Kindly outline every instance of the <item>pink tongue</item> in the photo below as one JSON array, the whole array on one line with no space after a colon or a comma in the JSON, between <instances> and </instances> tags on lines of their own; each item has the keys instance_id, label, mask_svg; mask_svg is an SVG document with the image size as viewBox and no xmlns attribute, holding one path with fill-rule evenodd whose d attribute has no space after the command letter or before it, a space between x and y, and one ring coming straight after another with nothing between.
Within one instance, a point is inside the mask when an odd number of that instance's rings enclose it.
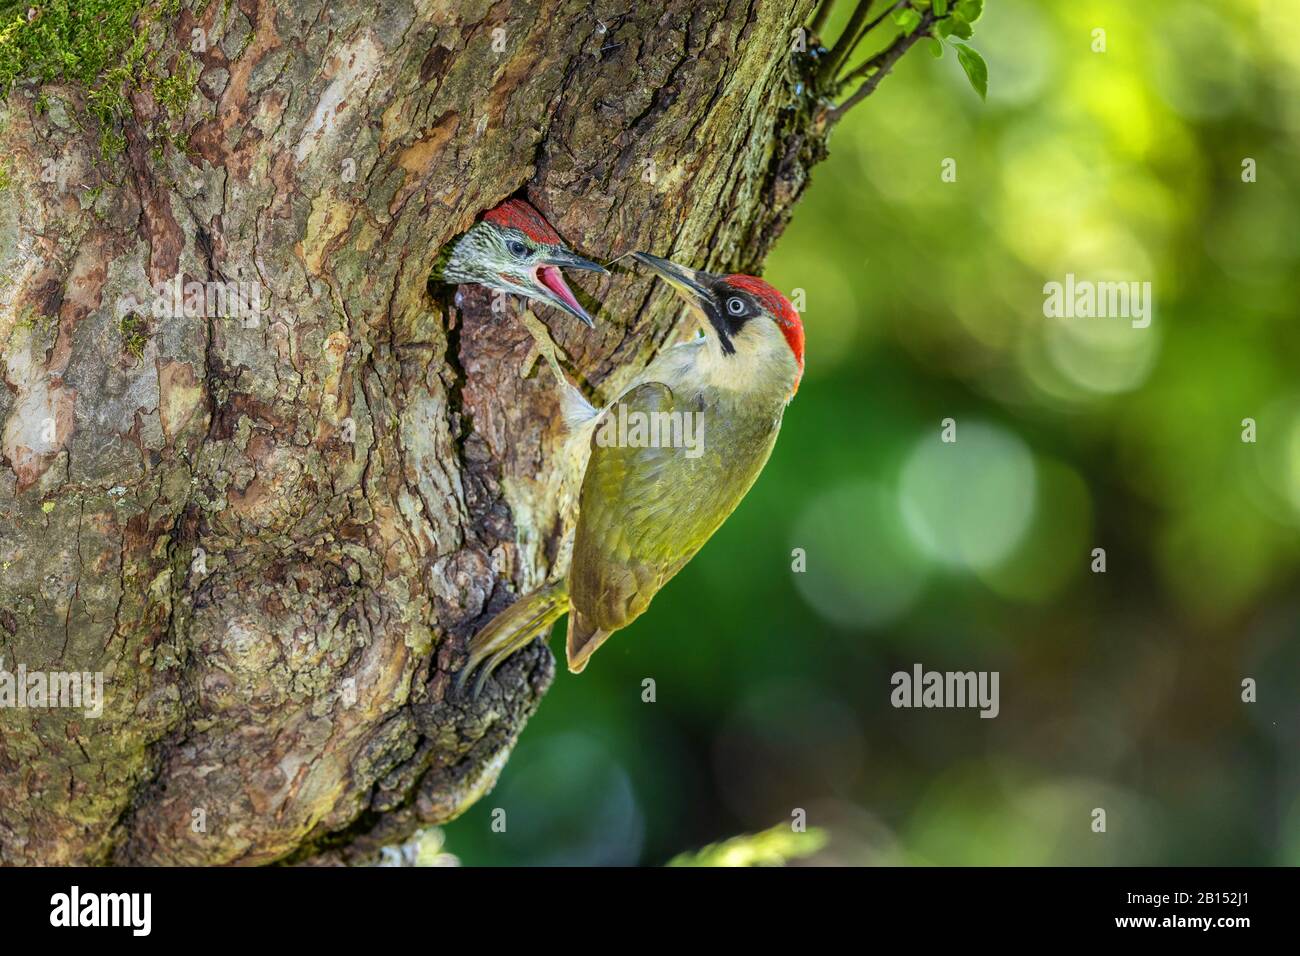
<instances>
[{"instance_id":1,"label":"pink tongue","mask_svg":"<svg viewBox=\"0 0 1300 956\"><path fill-rule=\"evenodd\" d=\"M539 271L539 277L542 283L563 301L581 314L585 314L585 311L565 282L560 269L553 266L542 266Z\"/></svg>"}]
</instances>

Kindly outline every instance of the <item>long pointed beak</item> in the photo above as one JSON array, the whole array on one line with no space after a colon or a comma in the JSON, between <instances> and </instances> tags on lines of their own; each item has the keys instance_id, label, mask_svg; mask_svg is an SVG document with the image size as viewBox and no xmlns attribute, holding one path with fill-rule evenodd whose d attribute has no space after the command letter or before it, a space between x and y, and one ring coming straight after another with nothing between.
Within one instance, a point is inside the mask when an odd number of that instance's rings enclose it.
<instances>
[{"instance_id":1,"label":"long pointed beak","mask_svg":"<svg viewBox=\"0 0 1300 956\"><path fill-rule=\"evenodd\" d=\"M693 270L663 258L640 252L632 252L633 257L667 282L684 299L707 315L709 311L707 307L712 300L710 285L713 278L709 273Z\"/></svg>"},{"instance_id":2,"label":"long pointed beak","mask_svg":"<svg viewBox=\"0 0 1300 956\"><path fill-rule=\"evenodd\" d=\"M606 270L598 264L583 258L566 249L557 249L541 259L535 273L535 279L542 297L580 320L590 328L596 327L594 321L579 302L563 278L562 269L566 268L605 274Z\"/></svg>"},{"instance_id":3,"label":"long pointed beak","mask_svg":"<svg viewBox=\"0 0 1300 956\"><path fill-rule=\"evenodd\" d=\"M583 271L590 271L602 274L608 274L607 268L593 261L581 257L567 249L558 249L542 259L543 264L550 265L563 269L573 269Z\"/></svg>"}]
</instances>

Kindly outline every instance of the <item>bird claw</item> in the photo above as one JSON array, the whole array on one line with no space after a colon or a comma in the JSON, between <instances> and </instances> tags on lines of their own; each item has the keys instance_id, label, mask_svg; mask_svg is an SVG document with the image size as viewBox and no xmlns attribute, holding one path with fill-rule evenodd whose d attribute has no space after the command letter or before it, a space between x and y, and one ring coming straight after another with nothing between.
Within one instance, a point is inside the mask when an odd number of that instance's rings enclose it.
<instances>
[{"instance_id":1,"label":"bird claw","mask_svg":"<svg viewBox=\"0 0 1300 956\"><path fill-rule=\"evenodd\" d=\"M491 669L468 663L457 675L454 682L455 689L458 695L466 697L466 688L470 677L477 673L478 675L467 695L470 701L477 701L480 697L487 680L491 674Z\"/></svg>"},{"instance_id":2,"label":"bird claw","mask_svg":"<svg viewBox=\"0 0 1300 956\"><path fill-rule=\"evenodd\" d=\"M463 695L470 677L478 674L468 695L471 701L477 701L491 676L503 663L535 638L531 638L517 645L507 645L484 659L480 658L476 660L472 657L455 677L454 685L457 693Z\"/></svg>"},{"instance_id":3,"label":"bird claw","mask_svg":"<svg viewBox=\"0 0 1300 956\"><path fill-rule=\"evenodd\" d=\"M549 330L531 310L526 309L519 314L520 321L533 339L529 354L525 359L521 374L524 379L530 375L539 357L544 358L556 376L563 382L563 374L559 364L560 359L567 361L569 356L552 340Z\"/></svg>"},{"instance_id":4,"label":"bird claw","mask_svg":"<svg viewBox=\"0 0 1300 956\"><path fill-rule=\"evenodd\" d=\"M477 698L492 675L506 660L535 640L541 639L544 643L554 622L567 606L567 592L561 583L552 583L526 595L498 613L469 640L466 661L455 678L455 686L458 693L463 691L471 676L478 674L471 692L471 699Z\"/></svg>"}]
</instances>

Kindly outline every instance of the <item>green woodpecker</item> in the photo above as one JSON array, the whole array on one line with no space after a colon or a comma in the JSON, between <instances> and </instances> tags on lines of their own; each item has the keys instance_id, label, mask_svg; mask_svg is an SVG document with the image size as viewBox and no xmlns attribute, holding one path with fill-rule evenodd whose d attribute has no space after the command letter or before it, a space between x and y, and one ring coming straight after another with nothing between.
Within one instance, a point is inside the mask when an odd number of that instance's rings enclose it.
<instances>
[{"instance_id":1,"label":"green woodpecker","mask_svg":"<svg viewBox=\"0 0 1300 956\"><path fill-rule=\"evenodd\" d=\"M594 409L562 376L552 354L546 356L562 385L564 415L577 440L590 446L578 501L579 511L568 577L528 594L503 611L472 639L460 683L480 667L475 695L498 665L537 636L544 636L563 613L569 612L566 653L569 670L578 674L605 640L643 613L657 592L692 558L739 504L769 459L786 406L795 393L803 371L804 333L800 317L785 297L765 281L746 275L715 276L646 254L634 253L635 258L669 283L703 321L706 334L664 350L629 388L603 410ZM693 449L648 440L613 424L657 420L689 431L692 420L698 441Z\"/></svg>"},{"instance_id":2,"label":"green woodpecker","mask_svg":"<svg viewBox=\"0 0 1300 956\"><path fill-rule=\"evenodd\" d=\"M454 244L433 272L432 279L451 284L480 284L492 289L540 300L559 307L591 327L595 324L564 280L561 269L566 268L604 273L603 267L572 252L541 214L526 201L514 199L505 201L488 212Z\"/></svg>"}]
</instances>

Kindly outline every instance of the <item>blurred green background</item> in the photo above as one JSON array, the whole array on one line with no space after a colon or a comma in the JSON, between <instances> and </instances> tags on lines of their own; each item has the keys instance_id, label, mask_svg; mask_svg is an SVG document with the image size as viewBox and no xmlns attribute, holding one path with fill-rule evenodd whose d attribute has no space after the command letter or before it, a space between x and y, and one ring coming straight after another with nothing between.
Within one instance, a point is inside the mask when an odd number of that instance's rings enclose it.
<instances>
[{"instance_id":1,"label":"blurred green background","mask_svg":"<svg viewBox=\"0 0 1300 956\"><path fill-rule=\"evenodd\" d=\"M798 808L826 838L808 864L1300 864L1300 427L1300 49L1295 2L989 2L973 42L990 64L987 104L972 93L951 51L939 60L919 46L840 127L765 275L781 289L806 295L807 372L769 466L738 512L637 623L609 644L580 678L559 675L491 794L445 831L446 850L467 864L663 864L684 850L789 823ZM931 670L999 670L1002 712L990 721L971 710L893 709L889 675L919 662ZM1121 319L1045 319L1043 285L1066 277L1151 281L1155 316L1146 330ZM955 418L958 442L940 443L940 421ZM1258 702L1242 703L1244 677L1258 681ZM1091 831L1096 807L1107 810L1107 833ZM1256 420L1257 442L1242 442L1243 418ZM1090 571L1096 547L1106 549L1106 573ZM806 572L792 572L793 548L806 550ZM656 702L642 702L643 679L656 681ZM1243 160L1254 159L1257 182L1243 182ZM496 808L506 810L506 832L491 829ZM955 160L956 181L942 181L944 160Z\"/></svg>"}]
</instances>

